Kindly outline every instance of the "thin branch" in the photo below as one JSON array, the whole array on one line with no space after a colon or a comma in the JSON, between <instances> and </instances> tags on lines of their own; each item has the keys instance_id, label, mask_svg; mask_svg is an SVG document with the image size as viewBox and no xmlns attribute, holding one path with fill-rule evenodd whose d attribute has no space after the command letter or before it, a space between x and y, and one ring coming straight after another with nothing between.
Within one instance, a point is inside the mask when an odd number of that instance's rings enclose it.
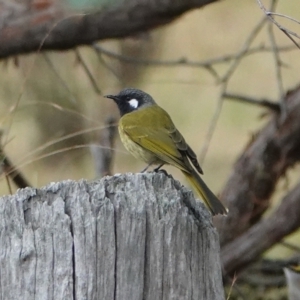
<instances>
[{"instance_id":1,"label":"thin branch","mask_svg":"<svg viewBox=\"0 0 300 300\"><path fill-rule=\"evenodd\" d=\"M96 49L93 45L93 48L95 51L97 55L99 61L104 67L105 68L112 73L119 82L122 83L123 81L122 77L118 74L116 70L107 62L105 60L102 56L102 53L96 50Z\"/></svg>"},{"instance_id":2,"label":"thin branch","mask_svg":"<svg viewBox=\"0 0 300 300\"><path fill-rule=\"evenodd\" d=\"M0 147L0 174L4 172L9 189L10 193L12 193L11 184L10 186L9 176L18 188L22 188L29 187L31 186L24 176L12 163L8 158L6 154L4 153L2 145ZM0 144L2 137L3 133L4 132L0 131Z\"/></svg>"},{"instance_id":3,"label":"thin branch","mask_svg":"<svg viewBox=\"0 0 300 300\"><path fill-rule=\"evenodd\" d=\"M237 54L235 53L230 54L221 56L216 58L199 61L192 61L184 57L174 60L149 60L137 58L120 54L114 52L104 48L99 45L94 43L93 47L97 52L105 55L113 59L116 59L126 63L148 66L152 66L173 67L180 66L195 67L206 68L212 65L225 63L236 59ZM272 51L272 48L264 45L261 45L247 50L244 55L245 56L264 52L268 52ZM289 45L285 46L279 47L279 51L290 51L295 50L295 45Z\"/></svg>"},{"instance_id":4,"label":"thin branch","mask_svg":"<svg viewBox=\"0 0 300 300\"><path fill-rule=\"evenodd\" d=\"M228 98L229 100L233 100L251 104L260 106L265 107L274 111L277 113L281 112L280 111L280 106L276 103L267 99L260 99L252 98L248 96L233 94L227 92L225 93L224 94L224 98Z\"/></svg>"},{"instance_id":5,"label":"thin branch","mask_svg":"<svg viewBox=\"0 0 300 300\"><path fill-rule=\"evenodd\" d=\"M204 67L217 81L218 83L221 79L218 73L213 67L212 65L206 65L208 66Z\"/></svg>"},{"instance_id":6,"label":"thin branch","mask_svg":"<svg viewBox=\"0 0 300 300\"><path fill-rule=\"evenodd\" d=\"M96 125L100 125L102 124L101 122L94 119L85 115L85 114L78 112L77 110L65 107L53 102L49 102L31 101L27 101L26 104L22 104L22 106L19 106L18 110L16 111L19 111L28 107L33 106L48 106L62 112L74 115L75 115L77 119L78 117L83 120L88 121L88 122Z\"/></svg>"},{"instance_id":7,"label":"thin branch","mask_svg":"<svg viewBox=\"0 0 300 300\"><path fill-rule=\"evenodd\" d=\"M92 73L87 65L84 61L78 49L75 49L75 51L76 57L78 61L82 66L90 81L93 87L95 92L100 95L103 93L101 91L97 84L97 82Z\"/></svg>"},{"instance_id":8,"label":"thin branch","mask_svg":"<svg viewBox=\"0 0 300 300\"><path fill-rule=\"evenodd\" d=\"M43 57L54 73L58 79L61 84L66 90L70 95L71 97L71 101L74 103L78 103L77 99L76 98L66 83L62 78L54 66L49 56L45 53L43 53Z\"/></svg>"},{"instance_id":9,"label":"thin branch","mask_svg":"<svg viewBox=\"0 0 300 300\"><path fill-rule=\"evenodd\" d=\"M9 132L12 126L16 111L21 101L28 80L30 75L32 72L36 63L38 56L38 55L35 55L25 75L24 79L22 83L20 92L18 97L14 105L11 110L11 117L8 126L8 132ZM61 20L54 22L50 28L49 30L49 27L46 33L42 38L37 45L37 49L35 49L35 53L38 54L40 53L43 46L46 41L52 32L61 21ZM0 41L1 39L1 29L0 31ZM4 143L5 144L7 143L7 139ZM8 136L7 134L7 138L8 140Z\"/></svg>"},{"instance_id":10,"label":"thin branch","mask_svg":"<svg viewBox=\"0 0 300 300\"><path fill-rule=\"evenodd\" d=\"M284 100L285 91L284 91L282 75L281 69L281 65L282 65L277 45L276 40L274 34L273 27L272 23L269 23L268 29L271 46L273 50L274 61L276 74L277 83L279 98L281 110L281 119L284 120L287 114L286 108L286 104ZM274 10L277 4L278 0L273 0L271 6L271 10Z\"/></svg>"},{"instance_id":11,"label":"thin branch","mask_svg":"<svg viewBox=\"0 0 300 300\"><path fill-rule=\"evenodd\" d=\"M20 164L18 164L18 168L22 168L35 162L52 156L70 151L79 149L90 148L91 145L89 144L82 144L78 145L74 145L70 147L67 147L56 150L45 154L41 154L40 156L35 157ZM12 173L16 171L16 167L12 169L5 175L9 175ZM128 152L122 151L120 150L116 151L116 150L114 151L128 155L129 155ZM103 147L99 145L96 146L104 148Z\"/></svg>"},{"instance_id":12,"label":"thin branch","mask_svg":"<svg viewBox=\"0 0 300 300\"><path fill-rule=\"evenodd\" d=\"M208 64L209 65L211 64L210 60L202 62L201 61L197 62L189 61L189 60L185 58L181 58L176 60L150 60L137 58L116 53L102 47L98 44L94 43L93 47L96 51L109 57L115 59L128 63L143 65L150 66L154 65L161 66L181 66L181 65L193 67L199 67L206 68ZM225 56L220 59L217 59L219 63L232 59ZM215 60L211 61L215 64Z\"/></svg>"},{"instance_id":13,"label":"thin branch","mask_svg":"<svg viewBox=\"0 0 300 300\"><path fill-rule=\"evenodd\" d=\"M30 183L29 183L21 172L17 169L3 152L3 151L1 151L2 153L0 154L2 158L2 167L5 174L10 177L17 187L20 188L31 187Z\"/></svg>"},{"instance_id":14,"label":"thin branch","mask_svg":"<svg viewBox=\"0 0 300 300\"><path fill-rule=\"evenodd\" d=\"M263 27L263 26L266 21L264 17L254 28L246 39L241 50L237 53L235 55L232 62L227 71L225 75L220 79L221 85L221 89L214 114L212 117L206 136L204 140L204 143L201 150L199 158L200 163L203 163L206 155L213 135L217 125L217 122L221 114L224 98L229 81L239 64L242 59L247 53L251 44L260 31Z\"/></svg>"},{"instance_id":15,"label":"thin branch","mask_svg":"<svg viewBox=\"0 0 300 300\"><path fill-rule=\"evenodd\" d=\"M283 242L280 242L280 244L293 251L295 251L299 253L300 255L300 247L285 241L281 241Z\"/></svg>"},{"instance_id":16,"label":"thin branch","mask_svg":"<svg viewBox=\"0 0 300 300\"><path fill-rule=\"evenodd\" d=\"M37 157L31 158L29 157L33 157L33 156L38 154L45 150L49 147L67 139L75 137L79 135L95 131L103 130L106 127L102 125L100 126L94 127L77 131L73 133L52 140L36 148L32 151L28 153L19 160L16 164L19 168L21 168L41 159L43 159L51 156L57 154L65 152L70 150L91 147L88 145L79 145L71 147L68 147L54 151L49 153L43 154ZM114 151L119 153L128 154L128 152L120 150L114 150ZM11 169L8 175L16 170L16 166L15 168ZM97 147L102 147L103 149L102 145ZM114 125L117 126L117 124Z\"/></svg>"},{"instance_id":17,"label":"thin branch","mask_svg":"<svg viewBox=\"0 0 300 300\"><path fill-rule=\"evenodd\" d=\"M292 36L293 36L300 39L300 36L296 34L296 33L289 30L281 25L273 18L272 13L267 10L263 4L261 0L257 0L259 6L263 11L269 20L274 24L296 45L296 47L300 49L300 46L295 40Z\"/></svg>"},{"instance_id":18,"label":"thin branch","mask_svg":"<svg viewBox=\"0 0 300 300\"><path fill-rule=\"evenodd\" d=\"M181 58L177 60L149 60L132 57L116 53L109 50L103 48L97 44L93 44L93 47L97 53L105 55L113 59L116 59L125 63L131 64L135 64L147 66L153 66L170 67L183 66L203 68L207 71L215 78L219 81L220 77L211 64L216 63L226 62L228 58L226 56L218 61L219 60L211 60L195 62L189 60L185 58Z\"/></svg>"},{"instance_id":19,"label":"thin branch","mask_svg":"<svg viewBox=\"0 0 300 300\"><path fill-rule=\"evenodd\" d=\"M274 12L270 12L269 10L268 14L271 15L282 17L292 21L300 25L300 21L297 20L289 16L282 14Z\"/></svg>"},{"instance_id":20,"label":"thin branch","mask_svg":"<svg viewBox=\"0 0 300 300\"><path fill-rule=\"evenodd\" d=\"M73 133L68 134L58 138L53 139L48 142L43 144L32 151L28 153L24 156L22 158L18 163L17 165L23 164L28 158L33 156L47 149L47 148L52 146L62 141L84 134L95 131L102 130L105 128L102 124L101 126L98 126L85 129L77 131Z\"/></svg>"},{"instance_id":21,"label":"thin branch","mask_svg":"<svg viewBox=\"0 0 300 300\"><path fill-rule=\"evenodd\" d=\"M221 86L221 89L217 103L216 108L212 117L207 131L205 136L203 145L199 156L199 160L200 164L203 164L206 155L212 138L216 128L217 124L218 121L222 111L223 102L224 100L224 96L227 86L227 82L223 82Z\"/></svg>"},{"instance_id":22,"label":"thin branch","mask_svg":"<svg viewBox=\"0 0 300 300\"><path fill-rule=\"evenodd\" d=\"M9 178L9 176L5 174L6 183L8 187L9 192L12 196L13 193ZM1 172L0 174L1 176Z\"/></svg>"},{"instance_id":23,"label":"thin branch","mask_svg":"<svg viewBox=\"0 0 300 300\"><path fill-rule=\"evenodd\" d=\"M265 18L262 18L254 28L244 42L244 43L241 50L237 53L236 54L234 59L232 63L228 69L226 73L221 80L222 82L226 82L231 76L234 72L242 59L249 50L249 48L251 44L265 24L266 20Z\"/></svg>"}]
</instances>

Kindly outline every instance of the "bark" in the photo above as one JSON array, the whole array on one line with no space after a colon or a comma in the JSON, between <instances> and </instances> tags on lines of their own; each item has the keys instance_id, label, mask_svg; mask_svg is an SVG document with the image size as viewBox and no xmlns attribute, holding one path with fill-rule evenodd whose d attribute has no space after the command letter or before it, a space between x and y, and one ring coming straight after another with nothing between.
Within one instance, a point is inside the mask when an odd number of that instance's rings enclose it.
<instances>
[{"instance_id":1,"label":"bark","mask_svg":"<svg viewBox=\"0 0 300 300\"><path fill-rule=\"evenodd\" d=\"M13 55L34 52L41 48L43 50L64 50L73 48L82 45L89 45L99 40L131 36L171 22L189 10L202 7L218 0L154 0L128 0L119 5L107 7L97 12L84 15L80 14L69 15L57 4L41 6L34 6L34 2L14 3L3 3L1 8L0 17L0 58L6 58ZM27 7L28 3L31 7Z\"/></svg>"},{"instance_id":2,"label":"bark","mask_svg":"<svg viewBox=\"0 0 300 300\"><path fill-rule=\"evenodd\" d=\"M53 183L42 189L27 188L18 191L15 195L3 197L0 202L0 262L1 266L0 287L1 299L119 299L125 300L146 299L224 299L219 253L218 235L211 222L211 216L201 203L194 200L192 194L172 179L162 174L147 173L134 175L128 174L105 178L89 183L85 181Z\"/></svg>"},{"instance_id":3,"label":"bark","mask_svg":"<svg viewBox=\"0 0 300 300\"><path fill-rule=\"evenodd\" d=\"M273 214L269 217L260 221L252 227L244 234L222 248L221 256L223 267L223 274L227 274L231 275L258 259L262 253L283 239L287 235L298 229L300 226L300 183L283 199L281 204Z\"/></svg>"},{"instance_id":4,"label":"bark","mask_svg":"<svg viewBox=\"0 0 300 300\"><path fill-rule=\"evenodd\" d=\"M259 132L256 135L236 162L231 175L221 195L221 198L229 209L229 213L227 217L216 217L216 225L219 230L221 243L222 247L226 245L247 231L251 226L259 221L265 211L269 208L276 185L280 177L284 176L288 168L294 166L300 159L300 87L298 87L286 95L285 101L287 108L287 115L283 121L280 115L274 113L264 128ZM258 241L252 247L258 247Z\"/></svg>"}]
</instances>

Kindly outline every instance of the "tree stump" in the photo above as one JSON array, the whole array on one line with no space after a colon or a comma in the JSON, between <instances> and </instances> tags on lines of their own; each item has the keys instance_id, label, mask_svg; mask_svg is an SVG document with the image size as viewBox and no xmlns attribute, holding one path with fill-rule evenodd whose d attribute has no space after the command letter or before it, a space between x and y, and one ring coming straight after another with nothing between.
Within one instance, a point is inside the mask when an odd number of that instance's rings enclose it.
<instances>
[{"instance_id":1,"label":"tree stump","mask_svg":"<svg viewBox=\"0 0 300 300\"><path fill-rule=\"evenodd\" d=\"M2 197L0 203L0 289L1 299L38 299L80 299L123 300L194 299L217 300L224 299L222 280L218 234L211 221L211 216L201 203L195 200L192 193L171 178L162 173L118 175L91 182L84 181L65 181L51 184L41 189L26 188L18 191L15 195Z\"/></svg>"}]
</instances>

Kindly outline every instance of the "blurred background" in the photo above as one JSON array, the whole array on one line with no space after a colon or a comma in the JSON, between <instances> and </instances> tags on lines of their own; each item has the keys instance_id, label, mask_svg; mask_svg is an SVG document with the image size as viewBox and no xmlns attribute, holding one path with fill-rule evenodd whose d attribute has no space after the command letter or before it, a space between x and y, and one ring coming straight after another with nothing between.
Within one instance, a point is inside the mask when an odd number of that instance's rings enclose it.
<instances>
[{"instance_id":1,"label":"blurred background","mask_svg":"<svg viewBox=\"0 0 300 300\"><path fill-rule=\"evenodd\" d=\"M92 180L96 178L95 165L90 146L98 143L108 117L118 118L118 110L114 103L102 96L108 94L115 94L125 87L135 87L150 93L154 98L171 116L177 127L200 158L206 182L216 194L222 189L236 160L256 133L268 120L267 111L261 107L225 99L220 101L221 85L209 70L185 62L202 62L220 58L220 63L212 65L220 76L225 75L230 64L224 57L228 55L237 55L243 48L250 34L264 16L255 0L231 0L217 2L202 9L190 11L170 24L142 34L121 40L111 40L97 43L102 51L96 52L92 47L82 47L67 52L46 52L15 57L0 62L0 121L2 133L2 146L6 154L34 187L42 187L50 182L71 179L77 180L82 178ZM279 98L273 53L269 51L259 51L244 57L227 83L227 92L245 95L259 99L266 98L276 102ZM291 89L299 83L299 71L300 67L299 50L281 52L284 89ZM138 172L146 166L128 154L117 137L114 147L113 173ZM279 1L276 11L300 20L299 1ZM276 198L280 199L286 189L291 187L299 178L299 167L290 171L279 185ZM291 255L293 251L279 245L266 253L266 257L281 258ZM270 45L266 26L256 37L252 44L252 48ZM209 129L218 109L220 114L207 151L204 155ZM292 44L282 32L275 30L276 41L283 46ZM0 195L10 194L5 176L1 176ZM100 92L96 92L80 59L83 60L95 81ZM282 18L282 23L290 29L299 32L299 25ZM181 173L170 167L165 169L183 183ZM70 10L85 9L69 0ZM295 234L286 240L299 243L299 234ZM182 59L182 64L167 65L162 62L178 61ZM131 62L125 61L128 57L132 58Z\"/></svg>"}]
</instances>

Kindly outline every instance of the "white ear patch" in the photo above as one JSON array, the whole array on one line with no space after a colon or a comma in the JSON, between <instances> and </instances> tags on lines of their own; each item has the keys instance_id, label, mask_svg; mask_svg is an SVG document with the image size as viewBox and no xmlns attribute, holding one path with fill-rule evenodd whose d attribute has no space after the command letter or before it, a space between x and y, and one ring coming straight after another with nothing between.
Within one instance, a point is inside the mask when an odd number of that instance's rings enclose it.
<instances>
[{"instance_id":1,"label":"white ear patch","mask_svg":"<svg viewBox=\"0 0 300 300\"><path fill-rule=\"evenodd\" d=\"M129 101L129 105L134 109L136 109L137 108L139 103L138 102L136 99L132 99Z\"/></svg>"}]
</instances>

